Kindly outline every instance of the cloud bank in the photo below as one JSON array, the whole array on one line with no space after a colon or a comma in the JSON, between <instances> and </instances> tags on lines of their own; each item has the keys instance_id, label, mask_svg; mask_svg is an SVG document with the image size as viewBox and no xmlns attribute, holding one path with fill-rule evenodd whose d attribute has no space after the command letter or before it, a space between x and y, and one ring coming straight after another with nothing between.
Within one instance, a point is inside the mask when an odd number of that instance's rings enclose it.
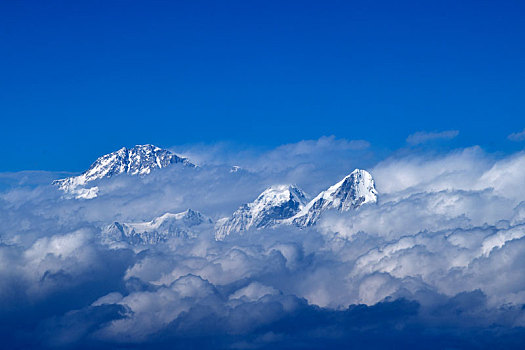
<instances>
[{"instance_id":1,"label":"cloud bank","mask_svg":"<svg viewBox=\"0 0 525 350\"><path fill-rule=\"evenodd\" d=\"M273 150L236 152L212 146L186 146L186 155L202 152L200 168L169 167L144 177L121 176L99 181L100 196L91 200L64 199L54 187L43 184L41 173L22 174L24 181L9 173L9 188L0 193L0 337L7 348L231 348L388 348L520 348L525 338L525 275L521 272L525 262L525 174L525 154L520 152L502 157L488 154L478 147L454 150L445 154L407 154L378 159L366 142L325 138L277 147ZM367 168L373 174L379 194L379 202L347 213L328 212L315 227L303 229L288 226L258 230L232 235L222 242L215 241L213 229L203 230L194 238L176 237L157 245L109 244L101 239L103 227L115 221L132 222L148 221L167 212L180 212L189 208L200 211L215 220L231 214L238 206L252 200L271 183L295 183L311 194L337 181L358 166ZM240 171L231 172L231 165L240 165Z\"/></svg>"}]
</instances>

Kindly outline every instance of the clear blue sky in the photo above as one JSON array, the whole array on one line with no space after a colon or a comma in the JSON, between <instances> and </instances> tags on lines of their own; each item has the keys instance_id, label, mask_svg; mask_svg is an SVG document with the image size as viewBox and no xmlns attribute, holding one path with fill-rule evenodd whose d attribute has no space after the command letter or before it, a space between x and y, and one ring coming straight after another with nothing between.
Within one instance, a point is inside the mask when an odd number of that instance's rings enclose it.
<instances>
[{"instance_id":1,"label":"clear blue sky","mask_svg":"<svg viewBox=\"0 0 525 350\"><path fill-rule=\"evenodd\" d=\"M461 131L454 146L480 144L490 150L509 151L523 146L506 140L506 135L525 128L525 1L145 1L20 1L0 1L0 145L2 152L0 171L31 169L82 171L98 156L121 147L142 143L153 143L163 147L196 142L212 143L222 141L265 147L328 135L352 139L366 139L377 147L393 149L403 146L408 135L418 130L437 131L455 129Z\"/></svg>"}]
</instances>

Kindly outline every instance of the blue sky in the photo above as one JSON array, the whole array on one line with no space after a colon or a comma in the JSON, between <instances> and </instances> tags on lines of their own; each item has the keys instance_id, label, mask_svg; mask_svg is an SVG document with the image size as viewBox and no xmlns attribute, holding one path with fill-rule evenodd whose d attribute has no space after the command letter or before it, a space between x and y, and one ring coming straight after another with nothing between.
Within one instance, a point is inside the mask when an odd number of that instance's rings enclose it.
<instances>
[{"instance_id":1,"label":"blue sky","mask_svg":"<svg viewBox=\"0 0 525 350\"><path fill-rule=\"evenodd\" d=\"M414 132L459 130L458 136L448 141L447 147L460 147L478 144L490 151L513 152L523 145L506 139L509 134L523 130L525 113L524 82L525 25L522 18L525 5L522 1L434 1L332 1L328 2L292 1L209 1L52 1L5 1L0 4L0 102L2 159L0 172L32 169L82 171L98 156L121 147L142 143L152 143L165 147L184 144L225 142L263 148L329 135L347 139L365 139L379 149L396 149L406 146L406 137Z\"/></svg>"}]
</instances>

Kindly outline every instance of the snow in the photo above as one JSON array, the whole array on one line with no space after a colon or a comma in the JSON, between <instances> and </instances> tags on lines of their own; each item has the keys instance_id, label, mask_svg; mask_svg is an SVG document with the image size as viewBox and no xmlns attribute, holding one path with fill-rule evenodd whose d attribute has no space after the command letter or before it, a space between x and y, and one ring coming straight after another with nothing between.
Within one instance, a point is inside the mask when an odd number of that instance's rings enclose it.
<instances>
[{"instance_id":1,"label":"snow","mask_svg":"<svg viewBox=\"0 0 525 350\"><path fill-rule=\"evenodd\" d=\"M215 238L221 240L231 233L276 226L284 224L305 227L314 225L325 211L333 209L343 212L356 209L365 204L377 202L377 193L372 175L364 170L356 169L341 180L308 202L304 193L295 185L284 184L271 186L262 192L253 202L242 205L230 217L218 220L215 225ZM168 151L152 145L138 145L130 149L123 148L99 158L81 175L54 181L53 183L68 196L80 199L91 199L97 197L100 189L96 186L87 187L91 182L121 174L136 176L144 176L157 169L161 169L178 163L191 167L196 167L191 162ZM148 222L116 223L112 224L111 235L115 237L125 236L151 243L157 240L163 240L173 234L180 236L191 236L191 231L186 228L209 220L199 213L190 210L178 214L167 213ZM233 171L239 171L240 167L234 166Z\"/></svg>"},{"instance_id":2,"label":"snow","mask_svg":"<svg viewBox=\"0 0 525 350\"><path fill-rule=\"evenodd\" d=\"M297 214L292 218L289 221L299 226L313 226L323 212L330 209L335 209L341 211L346 211L357 208L364 204L377 202L377 193L373 179L370 173L364 170L356 169L334 185L322 192L312 200Z\"/></svg>"},{"instance_id":3,"label":"snow","mask_svg":"<svg viewBox=\"0 0 525 350\"><path fill-rule=\"evenodd\" d=\"M325 211L333 209L343 212L356 209L365 204L377 202L377 193L372 175L364 170L357 169L307 203L304 193L294 185L278 185L270 187L260 194L253 202L243 205L229 218L224 218L216 223L216 240L222 240L231 233L263 228L286 224L292 224L300 227L313 226Z\"/></svg>"},{"instance_id":4,"label":"snow","mask_svg":"<svg viewBox=\"0 0 525 350\"><path fill-rule=\"evenodd\" d=\"M269 187L259 195L253 202L243 205L229 218L222 219L217 224L216 235L216 239L221 240L231 233L245 231L254 228L260 228L272 226L285 219L291 217L296 213L300 211L306 201L304 193L295 185L277 185Z\"/></svg>"},{"instance_id":5,"label":"snow","mask_svg":"<svg viewBox=\"0 0 525 350\"><path fill-rule=\"evenodd\" d=\"M103 228L102 236L104 243L111 244L124 241L131 244L154 244L165 241L171 238L176 237L189 238L196 237L200 231L199 226L212 225L212 220L199 212L189 209L180 213L166 213L149 221L141 222L122 223L116 222Z\"/></svg>"},{"instance_id":6,"label":"snow","mask_svg":"<svg viewBox=\"0 0 525 350\"><path fill-rule=\"evenodd\" d=\"M94 189L88 189L82 188L90 182L106 178L125 173L131 175L148 175L152 170L164 168L173 164L179 163L191 167L196 167L187 159L179 156L171 152L152 145L147 144L145 145L137 145L130 149L124 147L116 151L98 158L90 167L87 171L78 176L57 180L53 182L59 189L76 198L92 199L96 197L98 193L98 188Z\"/></svg>"}]
</instances>

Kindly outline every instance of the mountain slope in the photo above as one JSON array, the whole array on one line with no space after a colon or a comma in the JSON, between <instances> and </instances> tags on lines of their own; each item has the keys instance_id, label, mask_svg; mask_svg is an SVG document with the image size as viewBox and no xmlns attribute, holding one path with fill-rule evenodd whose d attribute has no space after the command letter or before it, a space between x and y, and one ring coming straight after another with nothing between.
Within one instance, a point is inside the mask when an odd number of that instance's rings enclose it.
<instances>
[{"instance_id":1,"label":"mountain slope","mask_svg":"<svg viewBox=\"0 0 525 350\"><path fill-rule=\"evenodd\" d=\"M129 149L124 147L114 152L110 153L98 158L90 167L87 171L78 176L57 180L53 182L60 190L73 195L79 198L92 198L96 197L98 191L97 187L86 188L86 185L93 181L105 178L109 178L116 175L126 173L130 175L143 175L148 174L153 170L167 167L173 164L182 164L186 166L195 167L195 165L190 162L185 158L180 157L167 150L159 148L155 146L147 144L148 145L138 145Z\"/></svg>"},{"instance_id":2,"label":"mountain slope","mask_svg":"<svg viewBox=\"0 0 525 350\"><path fill-rule=\"evenodd\" d=\"M300 189L292 185L277 185L267 189L258 196L253 202L243 205L229 218L222 219L217 223L216 232L216 239L221 240L233 232L245 231L254 228L260 228L272 226L279 223L283 220L292 217L301 210L305 203L305 195Z\"/></svg>"},{"instance_id":3,"label":"mountain slope","mask_svg":"<svg viewBox=\"0 0 525 350\"><path fill-rule=\"evenodd\" d=\"M377 200L377 193L373 179L370 173L364 170L356 169L354 171L341 180L341 181L322 192L308 203L302 210L289 220L293 224L304 227L314 225L325 210L333 209L341 211L346 211L357 208L366 203L375 203Z\"/></svg>"}]
</instances>

